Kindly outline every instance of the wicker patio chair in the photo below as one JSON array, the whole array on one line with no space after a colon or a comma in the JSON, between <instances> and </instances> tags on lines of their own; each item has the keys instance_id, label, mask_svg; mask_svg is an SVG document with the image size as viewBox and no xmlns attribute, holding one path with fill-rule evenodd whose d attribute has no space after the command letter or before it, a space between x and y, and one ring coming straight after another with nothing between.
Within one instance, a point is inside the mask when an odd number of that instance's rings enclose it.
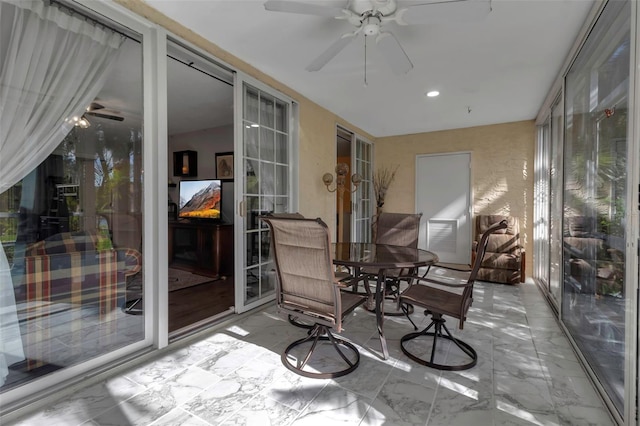
<instances>
[{"instance_id":1,"label":"wicker patio chair","mask_svg":"<svg viewBox=\"0 0 640 426\"><path fill-rule=\"evenodd\" d=\"M292 343L282 352L281 360L287 368L303 376L314 378L331 378L343 376L355 370L359 363L360 357L358 349L352 344L341 338L333 335L332 330L339 333L343 330L343 318L366 300L364 296L340 291L345 285L336 278L333 264L329 231L327 225L320 219L308 219L263 217L262 219L270 228L277 276L276 285L276 302L280 314L313 324L306 337ZM327 346L335 351L339 357L330 357L342 366L329 371L320 371L325 365L327 359L322 357L327 352L318 350ZM318 367L318 360L322 367ZM313 356L320 352L318 357Z\"/></svg>"},{"instance_id":2,"label":"wicker patio chair","mask_svg":"<svg viewBox=\"0 0 640 426\"><path fill-rule=\"evenodd\" d=\"M409 358L423 365L442 370L461 370L472 368L477 362L477 353L470 345L454 337L445 325L444 315L459 319L459 329L463 329L464 322L473 300L473 287L482 261L476 260L466 283L454 283L422 276L414 276L409 287L399 295L398 302L416 330L418 328L410 317L406 305L412 305L425 309L425 315L431 315L432 319L426 328L419 332L409 333L401 338L401 349ZM458 355L471 360L463 364L444 364L445 360L436 360L436 356L450 360L450 355L443 351L437 352L439 339L447 339L456 345L449 345L449 353L457 346L463 353L454 355L452 359L459 359ZM477 247L477 259L483 259L487 247L488 239L491 234L507 228L508 222L504 220L495 224L485 231ZM408 351L406 342L423 336L432 336L432 342L420 356L414 353L418 350ZM421 356L429 359L428 361Z\"/></svg>"}]
</instances>

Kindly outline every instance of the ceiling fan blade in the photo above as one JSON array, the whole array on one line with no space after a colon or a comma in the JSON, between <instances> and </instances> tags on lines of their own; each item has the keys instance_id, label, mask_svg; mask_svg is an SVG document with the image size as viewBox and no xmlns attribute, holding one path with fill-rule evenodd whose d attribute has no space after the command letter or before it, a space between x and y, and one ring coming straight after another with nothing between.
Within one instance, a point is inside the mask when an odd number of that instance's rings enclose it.
<instances>
[{"instance_id":1,"label":"ceiling fan blade","mask_svg":"<svg viewBox=\"0 0 640 426\"><path fill-rule=\"evenodd\" d=\"M376 39L376 43L377 47L384 57L392 69L395 74L405 74L410 71L413 67L412 63L397 39L391 32L381 32Z\"/></svg>"},{"instance_id":2,"label":"ceiling fan blade","mask_svg":"<svg viewBox=\"0 0 640 426\"><path fill-rule=\"evenodd\" d=\"M301 2L280 0L269 0L264 3L265 10L272 11L282 12L302 14L331 17L338 17L343 15L343 10L346 6L346 4L342 7L331 5L321 5Z\"/></svg>"},{"instance_id":3,"label":"ceiling fan blade","mask_svg":"<svg viewBox=\"0 0 640 426\"><path fill-rule=\"evenodd\" d=\"M442 1L413 5L408 6L406 9L402 9L397 12L398 20L398 24L420 24L435 23L444 21L463 22L476 22L481 21L488 16L491 11L491 4L490 0L451 0L449 1Z\"/></svg>"},{"instance_id":4,"label":"ceiling fan blade","mask_svg":"<svg viewBox=\"0 0 640 426\"><path fill-rule=\"evenodd\" d=\"M88 108L87 107L87 111L94 111L105 108L103 105L96 102L92 102Z\"/></svg>"},{"instance_id":5,"label":"ceiling fan blade","mask_svg":"<svg viewBox=\"0 0 640 426\"><path fill-rule=\"evenodd\" d=\"M327 63L341 51L353 40L358 33L358 31L344 34L326 50L307 66L306 71L317 71L321 69Z\"/></svg>"},{"instance_id":6,"label":"ceiling fan blade","mask_svg":"<svg viewBox=\"0 0 640 426\"><path fill-rule=\"evenodd\" d=\"M124 121L124 117L122 117L114 115L100 113L92 111L88 111L84 114L88 115L117 121Z\"/></svg>"}]
</instances>

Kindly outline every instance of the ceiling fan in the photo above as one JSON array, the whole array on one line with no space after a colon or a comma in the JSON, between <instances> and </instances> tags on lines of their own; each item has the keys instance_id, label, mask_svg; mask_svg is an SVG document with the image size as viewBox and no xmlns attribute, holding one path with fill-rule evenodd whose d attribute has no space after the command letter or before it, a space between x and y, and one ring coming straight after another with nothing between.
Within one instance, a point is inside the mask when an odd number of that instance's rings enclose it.
<instances>
[{"instance_id":1,"label":"ceiling fan","mask_svg":"<svg viewBox=\"0 0 640 426\"><path fill-rule=\"evenodd\" d=\"M343 34L321 54L306 67L306 71L318 71L354 40L362 32L367 37L376 37L376 46L396 74L405 74L413 68L413 64L399 42L395 35L383 27L387 22L392 21L399 25L406 25L431 23L446 19L465 21L483 19L491 10L491 0L439 0L416 2L399 7L397 0L348 0L342 7L334 1L328 5L299 1L277 0L267 0L264 4L265 9L269 11L284 12L329 17L346 20L355 27L354 31Z\"/></svg>"},{"instance_id":2,"label":"ceiling fan","mask_svg":"<svg viewBox=\"0 0 640 426\"><path fill-rule=\"evenodd\" d=\"M92 102L86 109L84 113L80 117L76 116L66 118L65 121L73 126L85 129L89 128L92 125L87 116L97 117L112 120L118 121L120 122L124 120L124 117L120 116L118 111L112 111L108 110L102 105L96 102Z\"/></svg>"},{"instance_id":3,"label":"ceiling fan","mask_svg":"<svg viewBox=\"0 0 640 426\"><path fill-rule=\"evenodd\" d=\"M85 115L108 119L118 121L123 121L124 117L117 115L120 112L106 109L103 105L96 102L92 102L86 110Z\"/></svg>"}]
</instances>

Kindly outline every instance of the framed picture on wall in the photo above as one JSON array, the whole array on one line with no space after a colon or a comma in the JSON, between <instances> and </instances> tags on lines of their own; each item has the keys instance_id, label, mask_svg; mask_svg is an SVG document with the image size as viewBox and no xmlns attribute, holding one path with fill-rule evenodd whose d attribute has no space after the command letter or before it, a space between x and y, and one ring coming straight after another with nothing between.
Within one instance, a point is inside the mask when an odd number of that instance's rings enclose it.
<instances>
[{"instance_id":1,"label":"framed picture on wall","mask_svg":"<svg viewBox=\"0 0 640 426\"><path fill-rule=\"evenodd\" d=\"M234 156L233 152L225 152L221 153L215 153L216 174L216 178L225 181L232 181L234 178Z\"/></svg>"}]
</instances>

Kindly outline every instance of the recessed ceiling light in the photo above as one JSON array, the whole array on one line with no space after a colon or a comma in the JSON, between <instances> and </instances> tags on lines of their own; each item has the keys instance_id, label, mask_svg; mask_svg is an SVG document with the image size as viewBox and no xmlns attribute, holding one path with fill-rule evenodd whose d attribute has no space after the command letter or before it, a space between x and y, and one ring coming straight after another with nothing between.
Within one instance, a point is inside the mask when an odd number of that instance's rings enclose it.
<instances>
[{"instance_id":1,"label":"recessed ceiling light","mask_svg":"<svg viewBox=\"0 0 640 426\"><path fill-rule=\"evenodd\" d=\"M438 91L433 90L435 91L430 91L426 93L426 96L429 97L436 97L441 93Z\"/></svg>"}]
</instances>

